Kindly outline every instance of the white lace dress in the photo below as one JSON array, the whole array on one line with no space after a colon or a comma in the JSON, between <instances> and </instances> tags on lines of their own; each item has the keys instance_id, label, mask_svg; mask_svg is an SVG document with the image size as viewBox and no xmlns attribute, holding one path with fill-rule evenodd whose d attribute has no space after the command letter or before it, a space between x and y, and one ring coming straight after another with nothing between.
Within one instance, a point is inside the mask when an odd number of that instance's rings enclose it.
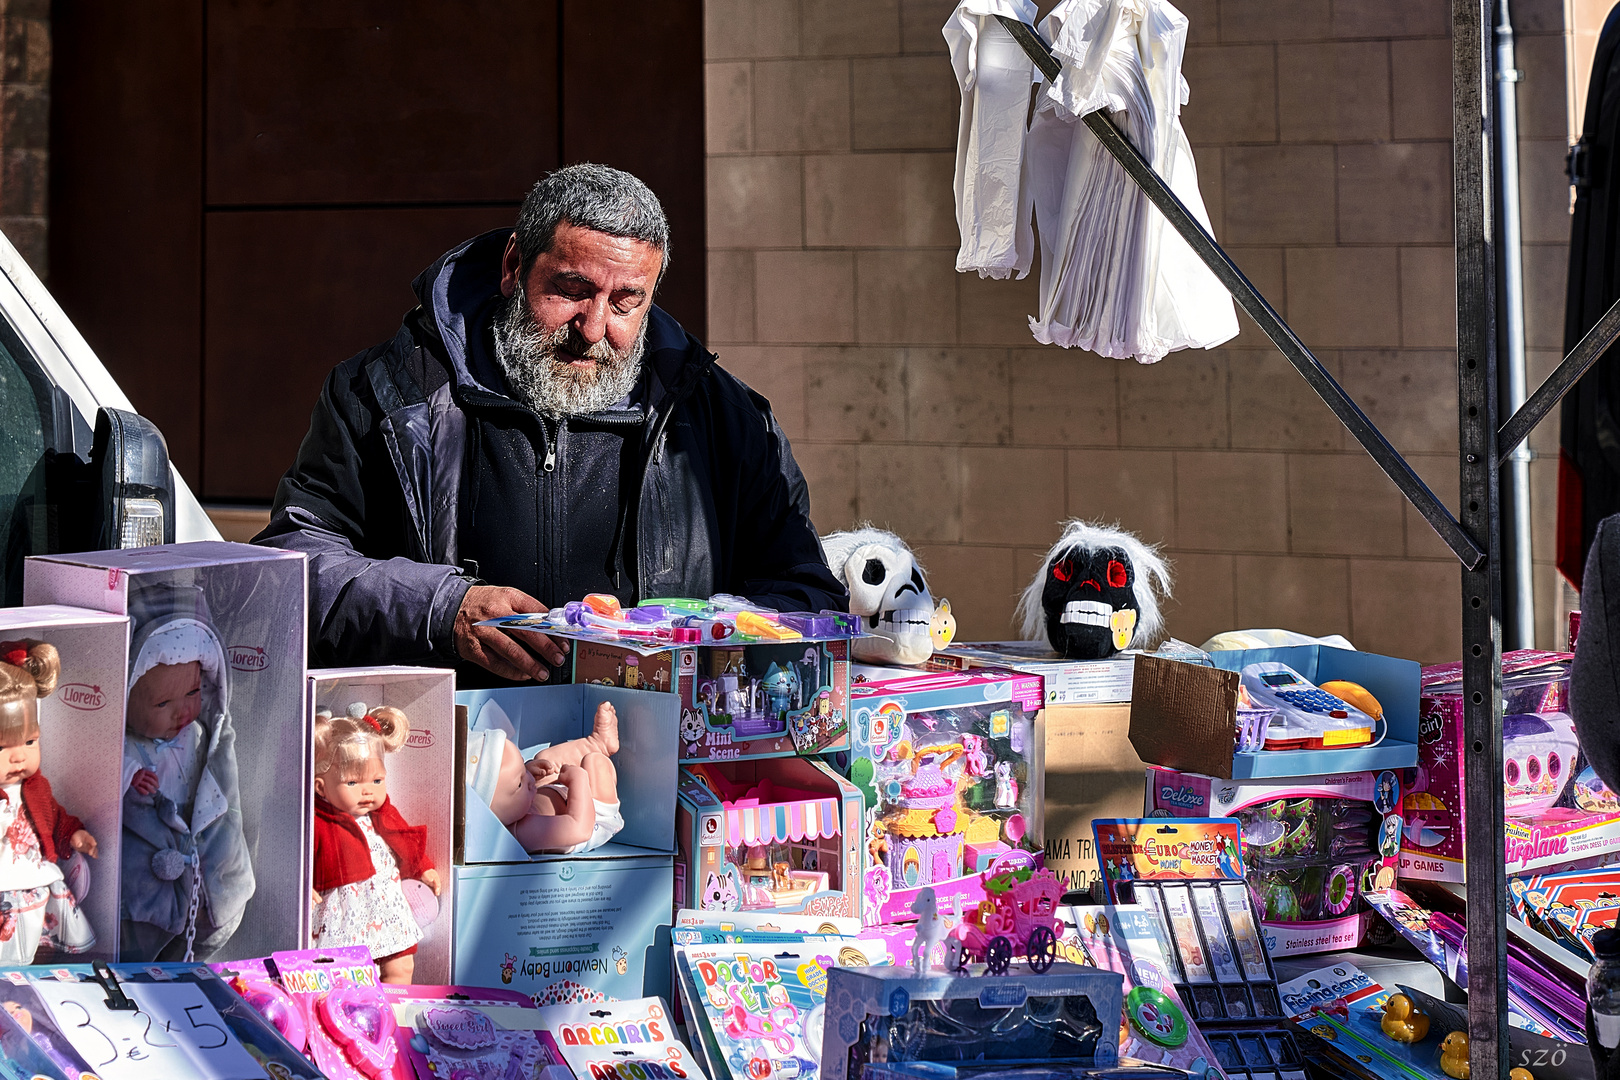
<instances>
[{"instance_id":1,"label":"white lace dress","mask_svg":"<svg viewBox=\"0 0 1620 1080\"><path fill-rule=\"evenodd\" d=\"M0 801L0 895L0 964L33 964L38 951L76 953L89 949L95 942L95 933L72 895L57 864L45 860L37 833L23 809L20 783L0 786L5 798Z\"/></svg>"},{"instance_id":2,"label":"white lace dress","mask_svg":"<svg viewBox=\"0 0 1620 1080\"><path fill-rule=\"evenodd\" d=\"M355 818L366 839L375 873L366 880L337 887L327 892L312 916L312 943L320 947L334 948L352 945L368 945L374 958L379 959L405 951L418 943L423 936L403 891L396 858L384 839L378 834L368 814Z\"/></svg>"}]
</instances>

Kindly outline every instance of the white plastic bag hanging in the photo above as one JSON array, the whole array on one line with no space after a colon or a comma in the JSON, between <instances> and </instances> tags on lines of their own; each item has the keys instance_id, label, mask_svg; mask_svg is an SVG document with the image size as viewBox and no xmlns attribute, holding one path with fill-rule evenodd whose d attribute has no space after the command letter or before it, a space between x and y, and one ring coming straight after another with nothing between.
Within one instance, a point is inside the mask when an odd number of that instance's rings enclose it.
<instances>
[{"instance_id":1,"label":"white plastic bag hanging","mask_svg":"<svg viewBox=\"0 0 1620 1080\"><path fill-rule=\"evenodd\" d=\"M994 16L1000 14L1032 23L1037 13L1034 0L963 0L943 28L962 96L954 188L961 244L956 263L957 271L977 271L982 278L1027 277L1033 256L1030 189L1021 183L1027 116L1033 72L1033 63Z\"/></svg>"}]
</instances>

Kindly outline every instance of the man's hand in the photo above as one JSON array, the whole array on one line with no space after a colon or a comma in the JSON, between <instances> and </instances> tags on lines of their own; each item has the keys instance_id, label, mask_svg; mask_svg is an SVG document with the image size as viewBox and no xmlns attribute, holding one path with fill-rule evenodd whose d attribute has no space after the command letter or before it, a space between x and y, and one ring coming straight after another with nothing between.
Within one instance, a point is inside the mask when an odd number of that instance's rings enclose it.
<instances>
[{"instance_id":1,"label":"man's hand","mask_svg":"<svg viewBox=\"0 0 1620 1080\"><path fill-rule=\"evenodd\" d=\"M503 678L514 681L544 681L550 677L545 664L560 665L566 657L566 642L527 632L514 636L498 628L478 626L481 621L513 615L543 613L547 606L520 590L477 584L468 590L455 619L454 634L457 654Z\"/></svg>"},{"instance_id":2,"label":"man's hand","mask_svg":"<svg viewBox=\"0 0 1620 1080\"><path fill-rule=\"evenodd\" d=\"M134 774L130 786L133 790L142 795L150 797L156 793L160 784L155 773L149 769L141 768Z\"/></svg>"}]
</instances>

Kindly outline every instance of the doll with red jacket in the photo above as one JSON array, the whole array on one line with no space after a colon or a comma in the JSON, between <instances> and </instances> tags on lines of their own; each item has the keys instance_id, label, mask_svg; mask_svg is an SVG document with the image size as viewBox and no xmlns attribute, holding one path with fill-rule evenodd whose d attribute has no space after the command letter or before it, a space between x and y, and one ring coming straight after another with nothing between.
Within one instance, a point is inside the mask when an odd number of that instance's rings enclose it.
<instances>
[{"instance_id":1,"label":"doll with red jacket","mask_svg":"<svg viewBox=\"0 0 1620 1080\"><path fill-rule=\"evenodd\" d=\"M90 949L96 937L79 905L88 874L73 874L82 887L76 896L58 860L68 862L75 853L95 857L98 843L79 820L57 802L41 769L38 700L54 692L60 672L60 654L50 643L27 640L0 643L0 964L34 964L36 952L77 953Z\"/></svg>"},{"instance_id":2,"label":"doll with red jacket","mask_svg":"<svg viewBox=\"0 0 1620 1080\"><path fill-rule=\"evenodd\" d=\"M426 855L426 827L409 825L388 798L385 755L401 749L409 733L409 722L401 710L355 703L340 717L323 710L317 713L314 729L315 812L312 944L324 949L363 944L370 948L385 983L411 983L417 946L423 934L403 883L416 879L437 895L442 891L439 876Z\"/></svg>"}]
</instances>

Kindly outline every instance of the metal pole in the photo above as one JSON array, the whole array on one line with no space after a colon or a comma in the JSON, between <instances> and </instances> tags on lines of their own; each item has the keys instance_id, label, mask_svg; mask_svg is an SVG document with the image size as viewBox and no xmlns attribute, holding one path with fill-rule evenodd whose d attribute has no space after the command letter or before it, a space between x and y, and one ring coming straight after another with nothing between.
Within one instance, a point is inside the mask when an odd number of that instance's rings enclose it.
<instances>
[{"instance_id":1,"label":"metal pole","mask_svg":"<svg viewBox=\"0 0 1620 1080\"><path fill-rule=\"evenodd\" d=\"M1502 388L1505 410L1511 416L1525 403L1527 392L1524 316L1525 312L1516 95L1516 85L1524 76L1515 63L1515 46L1509 0L1499 0L1495 40L1495 130L1500 208L1501 238L1499 248L1503 294L1498 308L1503 352ZM1502 482L1502 512L1506 525L1502 535L1503 557L1504 648L1533 648L1536 643L1530 492L1530 449L1522 444L1508 455Z\"/></svg>"},{"instance_id":2,"label":"metal pole","mask_svg":"<svg viewBox=\"0 0 1620 1080\"><path fill-rule=\"evenodd\" d=\"M1502 824L1505 810L1502 777L1501 681L1501 586L1495 301L1496 268L1492 219L1492 133L1488 121L1492 0L1452 0L1455 225L1459 401L1460 519L1465 529L1489 549L1481 565L1462 570L1462 615L1466 837L1468 1004L1471 1074L1479 1080L1505 1077L1508 1070L1505 895L1506 885Z\"/></svg>"}]
</instances>

